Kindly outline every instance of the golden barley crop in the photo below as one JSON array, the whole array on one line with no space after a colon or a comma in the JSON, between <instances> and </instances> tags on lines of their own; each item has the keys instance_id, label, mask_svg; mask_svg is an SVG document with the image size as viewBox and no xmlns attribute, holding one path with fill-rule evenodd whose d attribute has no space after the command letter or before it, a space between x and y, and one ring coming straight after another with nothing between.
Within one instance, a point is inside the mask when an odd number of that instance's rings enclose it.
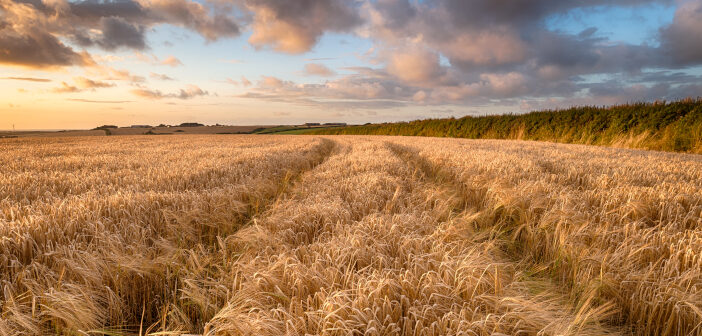
<instances>
[{"instance_id":1,"label":"golden barley crop","mask_svg":"<svg viewBox=\"0 0 702 336\"><path fill-rule=\"evenodd\" d=\"M194 135L177 137L36 138L0 139L0 335L630 335L702 335L702 156L534 142L393 137Z\"/></svg>"}]
</instances>

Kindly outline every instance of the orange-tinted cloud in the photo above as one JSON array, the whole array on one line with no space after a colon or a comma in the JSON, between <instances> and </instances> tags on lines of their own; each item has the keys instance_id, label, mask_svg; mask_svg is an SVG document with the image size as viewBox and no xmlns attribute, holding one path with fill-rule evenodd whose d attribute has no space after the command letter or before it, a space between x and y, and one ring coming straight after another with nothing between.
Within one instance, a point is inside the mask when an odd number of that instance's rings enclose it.
<instances>
[{"instance_id":1,"label":"orange-tinted cloud","mask_svg":"<svg viewBox=\"0 0 702 336\"><path fill-rule=\"evenodd\" d=\"M316 63L309 63L305 65L303 72L305 75L312 76L328 77L335 76L337 72L335 72L326 66L322 64Z\"/></svg>"},{"instance_id":2,"label":"orange-tinted cloud","mask_svg":"<svg viewBox=\"0 0 702 336\"><path fill-rule=\"evenodd\" d=\"M240 82L233 79L229 78L226 79L226 82L233 85L237 86L250 87L252 84L252 82L248 80L245 76L241 76Z\"/></svg>"},{"instance_id":3,"label":"orange-tinted cloud","mask_svg":"<svg viewBox=\"0 0 702 336\"><path fill-rule=\"evenodd\" d=\"M154 72L150 73L149 77L153 79L165 81L172 81L175 79L167 75L163 74L153 73Z\"/></svg>"},{"instance_id":4,"label":"orange-tinted cloud","mask_svg":"<svg viewBox=\"0 0 702 336\"><path fill-rule=\"evenodd\" d=\"M170 56L160 62L161 64L166 65L173 67L177 67L183 65L183 64L179 59L174 56Z\"/></svg>"},{"instance_id":5,"label":"orange-tinted cloud","mask_svg":"<svg viewBox=\"0 0 702 336\"><path fill-rule=\"evenodd\" d=\"M275 0L246 0L246 7L253 12L253 22L251 26L253 32L248 41L257 48L270 47L277 51L296 54L308 51L315 45L320 37L327 31L334 31L338 32L347 31L360 24L361 20L351 1L335 0L280 1Z\"/></svg>"},{"instance_id":6,"label":"orange-tinted cloud","mask_svg":"<svg viewBox=\"0 0 702 336\"><path fill-rule=\"evenodd\" d=\"M111 67L105 66L95 66L90 68L86 72L90 75L99 77L104 80L112 80L125 81L133 83L141 83L146 80L143 76L133 75L130 71L122 69L116 69Z\"/></svg>"},{"instance_id":7,"label":"orange-tinted cloud","mask_svg":"<svg viewBox=\"0 0 702 336\"><path fill-rule=\"evenodd\" d=\"M445 71L441 66L439 62L439 58L438 54L422 49L414 49L412 50L392 52L389 58L387 69L389 73L394 75L404 81L417 85L431 85L435 84L439 81L440 77L444 75Z\"/></svg>"},{"instance_id":8,"label":"orange-tinted cloud","mask_svg":"<svg viewBox=\"0 0 702 336\"><path fill-rule=\"evenodd\" d=\"M231 37L239 35L239 26L228 14L212 12L210 7L191 0L140 0L68 2L64 0L50 1L26 0L0 0L0 64L15 65L36 68L53 68L71 66L91 66L95 63L88 53L78 51L62 41L67 40L80 47L96 46L106 50L125 48L140 50L148 48L145 36L147 28L160 24L171 24L194 30L210 41L223 37Z\"/></svg>"},{"instance_id":9,"label":"orange-tinted cloud","mask_svg":"<svg viewBox=\"0 0 702 336\"><path fill-rule=\"evenodd\" d=\"M112 83L104 82L90 79L83 77L74 77L74 85L70 85L65 82L62 82L60 87L55 88L51 91L58 93L74 93L83 91L88 90L94 90L100 88L106 88L116 86Z\"/></svg>"},{"instance_id":10,"label":"orange-tinted cloud","mask_svg":"<svg viewBox=\"0 0 702 336\"><path fill-rule=\"evenodd\" d=\"M89 103L104 104L119 104L130 103L134 101L122 100L114 100L110 101L104 100L94 100L84 99L74 98L70 98L66 100L77 102Z\"/></svg>"},{"instance_id":11,"label":"orange-tinted cloud","mask_svg":"<svg viewBox=\"0 0 702 336\"><path fill-rule=\"evenodd\" d=\"M83 77L75 77L74 80L77 86L82 89L92 89L112 87L116 85L112 83L105 82L93 80Z\"/></svg>"},{"instance_id":12,"label":"orange-tinted cloud","mask_svg":"<svg viewBox=\"0 0 702 336\"><path fill-rule=\"evenodd\" d=\"M60 87L54 88L52 91L56 93L74 93L82 91L78 87L70 85L65 82L62 82Z\"/></svg>"},{"instance_id":13,"label":"orange-tinted cloud","mask_svg":"<svg viewBox=\"0 0 702 336\"><path fill-rule=\"evenodd\" d=\"M177 93L164 93L159 90L154 90L142 88L138 89L131 90L131 93L135 95L140 97L154 100L158 100L166 98L174 98L186 100L187 99L191 99L200 96L204 96L209 95L209 93L194 85L189 85L181 90Z\"/></svg>"},{"instance_id":14,"label":"orange-tinted cloud","mask_svg":"<svg viewBox=\"0 0 702 336\"><path fill-rule=\"evenodd\" d=\"M2 77L4 78L0 78L0 79L11 80L27 81L34 82L50 82L53 80L44 78L23 77Z\"/></svg>"}]
</instances>

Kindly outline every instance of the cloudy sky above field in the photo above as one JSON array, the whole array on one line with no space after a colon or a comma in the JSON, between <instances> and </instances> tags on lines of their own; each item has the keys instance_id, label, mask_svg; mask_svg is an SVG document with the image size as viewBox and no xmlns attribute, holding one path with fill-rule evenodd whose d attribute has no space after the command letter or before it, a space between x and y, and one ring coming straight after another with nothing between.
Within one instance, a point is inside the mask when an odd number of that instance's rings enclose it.
<instances>
[{"instance_id":1,"label":"cloudy sky above field","mask_svg":"<svg viewBox=\"0 0 702 336\"><path fill-rule=\"evenodd\" d=\"M269 124L342 121L358 123L514 112L588 104L604 105L634 101L702 96L702 0L630 0L614 1L592 0L157 0L74 1L58 0L0 0L0 129L85 128L107 123L123 125L192 122L235 124Z\"/></svg>"}]
</instances>

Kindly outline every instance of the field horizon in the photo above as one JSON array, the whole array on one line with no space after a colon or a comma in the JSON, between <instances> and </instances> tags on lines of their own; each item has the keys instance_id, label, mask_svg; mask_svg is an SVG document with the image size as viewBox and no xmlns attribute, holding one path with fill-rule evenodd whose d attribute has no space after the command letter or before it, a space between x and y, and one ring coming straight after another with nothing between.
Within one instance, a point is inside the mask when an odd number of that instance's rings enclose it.
<instances>
[{"instance_id":1,"label":"field horizon","mask_svg":"<svg viewBox=\"0 0 702 336\"><path fill-rule=\"evenodd\" d=\"M530 140L664 151L702 154L702 98L687 98L674 101L643 102L599 107L593 106L576 106L563 109L534 111L522 114L508 114L455 118L414 120L405 122L367 123L360 125L338 125L328 126L322 123L310 123L299 125L201 125L194 127L180 127L176 125L143 126L135 127L102 126L87 130L21 131L0 131L0 137L107 136L132 135L238 134L339 135L371 135L414 136L487 139Z\"/></svg>"}]
</instances>

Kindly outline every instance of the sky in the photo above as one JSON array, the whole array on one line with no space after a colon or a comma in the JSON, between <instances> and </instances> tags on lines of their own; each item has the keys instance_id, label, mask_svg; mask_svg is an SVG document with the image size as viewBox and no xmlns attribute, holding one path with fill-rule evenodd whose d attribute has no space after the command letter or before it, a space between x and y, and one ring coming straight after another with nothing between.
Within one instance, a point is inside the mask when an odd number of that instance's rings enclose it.
<instances>
[{"instance_id":1,"label":"sky","mask_svg":"<svg viewBox=\"0 0 702 336\"><path fill-rule=\"evenodd\" d=\"M607 105L643 101L670 100L702 96L702 0L288 0L0 0L0 129L84 129L106 124L120 125L194 122L234 125L265 125L329 122L363 123L513 113L587 105Z\"/></svg>"}]
</instances>

